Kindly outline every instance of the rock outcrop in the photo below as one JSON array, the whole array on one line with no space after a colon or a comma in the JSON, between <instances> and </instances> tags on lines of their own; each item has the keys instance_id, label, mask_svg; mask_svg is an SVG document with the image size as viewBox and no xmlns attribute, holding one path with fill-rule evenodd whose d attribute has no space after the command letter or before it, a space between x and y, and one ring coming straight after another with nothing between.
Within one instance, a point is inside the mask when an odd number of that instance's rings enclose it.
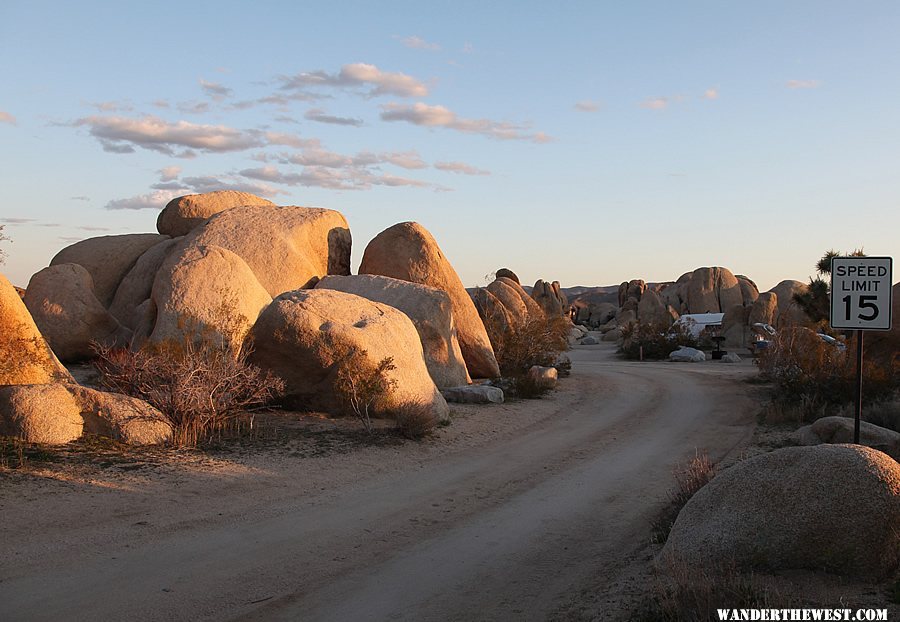
<instances>
[{"instance_id":1,"label":"rock outcrop","mask_svg":"<svg viewBox=\"0 0 900 622\"><path fill-rule=\"evenodd\" d=\"M531 296L538 303L547 318L558 317L567 313L569 309L567 300L561 289L558 281L554 281L550 283L539 279L535 284L532 291Z\"/></svg>"},{"instance_id":2,"label":"rock outcrop","mask_svg":"<svg viewBox=\"0 0 900 622\"><path fill-rule=\"evenodd\" d=\"M0 273L0 385L22 385L72 381L71 375L62 365L49 347L20 296L10 282Z\"/></svg>"},{"instance_id":3,"label":"rock outcrop","mask_svg":"<svg viewBox=\"0 0 900 622\"><path fill-rule=\"evenodd\" d=\"M250 333L255 348L249 359L252 363L284 379L287 399L300 407L337 411L341 407L339 396L335 389L339 367L349 361L358 369L362 355L373 366L388 357L393 359L394 369L387 372L388 379L393 381L393 386L374 405L375 414L387 415L397 408L409 404L423 404L434 418L445 420L449 412L447 405L428 373L418 332L410 319L400 311L386 304L376 303L356 295L327 289L290 291L277 297L260 316Z\"/></svg>"},{"instance_id":4,"label":"rock outcrop","mask_svg":"<svg viewBox=\"0 0 900 622\"><path fill-rule=\"evenodd\" d=\"M125 276L132 268L140 256L152 247L168 237L149 233L104 236L86 239L64 248L50 262L51 266L68 263L80 264L90 273L93 283L95 296L105 308L110 307L117 289Z\"/></svg>"},{"instance_id":5,"label":"rock outcrop","mask_svg":"<svg viewBox=\"0 0 900 622\"><path fill-rule=\"evenodd\" d=\"M150 298L154 281L157 273L165 260L182 238L173 238L164 240L153 246L140 256L133 267L125 276L118 287L108 311L124 326L133 329L137 326L141 318L137 311L138 307Z\"/></svg>"},{"instance_id":6,"label":"rock outcrop","mask_svg":"<svg viewBox=\"0 0 900 622\"><path fill-rule=\"evenodd\" d=\"M721 472L691 498L678 516L663 551L663 556L695 568L710 568L734 561L741 567L759 567L777 570L829 570L845 575L881 578L896 570L900 549L900 466L891 457L872 449L855 445L820 445L813 447L789 447L752 457Z\"/></svg>"},{"instance_id":7,"label":"rock outcrop","mask_svg":"<svg viewBox=\"0 0 900 622\"><path fill-rule=\"evenodd\" d=\"M715 313L722 312L732 306L743 304L743 297L740 284L735 276L727 268L717 267L705 267L694 270L686 288L687 294L686 299L689 313Z\"/></svg>"},{"instance_id":8,"label":"rock outcrop","mask_svg":"<svg viewBox=\"0 0 900 622\"><path fill-rule=\"evenodd\" d=\"M366 247L359 270L360 274L380 275L426 285L446 292L450 297L452 312L456 322L460 347L470 375L474 378L493 378L499 376L500 371L484 325L472 301L455 271L430 233L418 223L406 222L392 226L378 234Z\"/></svg>"},{"instance_id":9,"label":"rock outcrop","mask_svg":"<svg viewBox=\"0 0 900 622\"><path fill-rule=\"evenodd\" d=\"M274 203L250 193L227 190L198 194L189 195L178 197L169 202L159 214L157 220L157 229L159 233L175 237L185 235L212 216L228 209L241 206L266 206L275 207Z\"/></svg>"},{"instance_id":10,"label":"rock outcrop","mask_svg":"<svg viewBox=\"0 0 900 622\"><path fill-rule=\"evenodd\" d=\"M774 326L777 320L778 308L778 296L773 292L766 292L760 294L752 306L748 321L750 325L757 323L767 324Z\"/></svg>"},{"instance_id":11,"label":"rock outcrop","mask_svg":"<svg viewBox=\"0 0 900 622\"><path fill-rule=\"evenodd\" d=\"M501 268L496 271L495 276L496 279L507 278L513 281L517 284L521 285L521 282L518 276L511 270L507 268Z\"/></svg>"},{"instance_id":12,"label":"rock outcrop","mask_svg":"<svg viewBox=\"0 0 900 622\"><path fill-rule=\"evenodd\" d=\"M339 212L325 209L290 206L238 206L219 212L186 235L173 252L178 253L189 247L219 247L232 252L246 263L268 294L273 297L298 288L310 286L310 282L329 274L346 275L350 273L351 236L346 220Z\"/></svg>"},{"instance_id":13,"label":"rock outcrop","mask_svg":"<svg viewBox=\"0 0 900 622\"><path fill-rule=\"evenodd\" d=\"M460 347L449 295L442 290L411 282L378 275L359 275L355 276L327 276L316 285L316 289L328 289L357 295L377 303L384 303L399 310L411 319L419 335L424 353L426 365L433 381L439 389L468 385L471 380L467 371Z\"/></svg>"},{"instance_id":14,"label":"rock outcrop","mask_svg":"<svg viewBox=\"0 0 900 622\"><path fill-rule=\"evenodd\" d=\"M92 342L107 346L127 346L131 338L131 331L119 323L106 309L95 296L92 278L89 272L79 264L65 263L47 267L33 275L28 285L24 302L39 329L56 355L63 361L75 361L92 357Z\"/></svg>"}]
</instances>

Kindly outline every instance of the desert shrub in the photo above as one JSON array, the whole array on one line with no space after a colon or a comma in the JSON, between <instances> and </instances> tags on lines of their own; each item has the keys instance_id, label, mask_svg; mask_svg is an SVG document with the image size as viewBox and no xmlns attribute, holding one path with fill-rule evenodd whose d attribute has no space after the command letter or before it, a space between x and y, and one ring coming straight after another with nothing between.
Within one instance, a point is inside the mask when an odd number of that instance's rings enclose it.
<instances>
[{"instance_id":1,"label":"desert shrub","mask_svg":"<svg viewBox=\"0 0 900 622\"><path fill-rule=\"evenodd\" d=\"M900 397L894 396L894 397L878 400L865 405L862 411L861 418L865 421L884 428L900 432ZM855 408L849 404L843 408L839 414L850 417L855 416Z\"/></svg>"},{"instance_id":2,"label":"desert shrub","mask_svg":"<svg viewBox=\"0 0 900 622\"><path fill-rule=\"evenodd\" d=\"M677 465L674 470L676 485L669 493L669 503L657 518L652 523L654 542L665 543L679 513L693 495L709 482L714 476L716 472L716 466L710 459L706 453L696 452L694 456L684 464Z\"/></svg>"},{"instance_id":3,"label":"desert shrub","mask_svg":"<svg viewBox=\"0 0 900 622\"><path fill-rule=\"evenodd\" d=\"M706 567L692 567L671 558L661 560L662 573L653 584L650 600L631 619L637 622L710 622L719 620L717 609L726 608L770 608L790 605L797 606L798 602L789 602L772 582L766 582L755 576L742 574L733 563L724 563Z\"/></svg>"},{"instance_id":4,"label":"desert shrub","mask_svg":"<svg viewBox=\"0 0 900 622\"><path fill-rule=\"evenodd\" d=\"M760 377L772 383L774 406L782 411L794 411L799 422L808 422L831 413L850 403L855 399L856 365L853 346L843 350L825 342L809 329L796 327L783 330L773 339L770 347L762 351L757 361ZM863 366L864 398L868 403L888 399L895 394L898 385L894 370L868 361Z\"/></svg>"},{"instance_id":5,"label":"desert shrub","mask_svg":"<svg viewBox=\"0 0 900 622\"><path fill-rule=\"evenodd\" d=\"M139 398L151 404L165 415L173 428L173 444L180 447L194 447L207 441L244 413L265 407L280 395L284 388L283 381L249 363L250 346L237 353L221 340L199 341L190 337L182 340L171 340L148 344L139 349L132 350L94 345L96 358L94 363L100 374L100 382L105 388Z\"/></svg>"},{"instance_id":6,"label":"desert shrub","mask_svg":"<svg viewBox=\"0 0 900 622\"><path fill-rule=\"evenodd\" d=\"M406 402L399 406L394 408L391 414L396 424L396 428L402 436L410 439L417 440L426 436L437 426L437 419L433 416L431 405L423 402Z\"/></svg>"},{"instance_id":7,"label":"desert shrub","mask_svg":"<svg viewBox=\"0 0 900 622\"><path fill-rule=\"evenodd\" d=\"M367 351L351 348L340 354L336 366L336 372L333 387L345 413L357 417L370 434L373 430L371 411L386 399L387 395L397 382L389 377L389 373L396 368L391 357L385 357L377 363L370 361Z\"/></svg>"},{"instance_id":8,"label":"desert shrub","mask_svg":"<svg viewBox=\"0 0 900 622\"><path fill-rule=\"evenodd\" d=\"M559 354L569 349L567 339L570 323L567 318L561 316L553 318L530 317L519 327L502 330L493 329L488 332L502 375L515 376L525 373L533 366L552 366Z\"/></svg>"},{"instance_id":9,"label":"desert shrub","mask_svg":"<svg viewBox=\"0 0 900 622\"><path fill-rule=\"evenodd\" d=\"M679 324L669 326L664 323L639 323L626 324L622 329L623 344L619 351L628 360L638 360L641 356L648 360L662 360L668 358L669 354L682 346L697 348L699 343L687 326Z\"/></svg>"},{"instance_id":10,"label":"desert shrub","mask_svg":"<svg viewBox=\"0 0 900 622\"><path fill-rule=\"evenodd\" d=\"M548 390L536 385L533 380L527 378L527 372L533 366L549 367L556 363L560 354L568 349L568 334L571 323L567 318L560 316L552 318L531 317L519 326L506 326L497 321L487 320L485 326L503 378L508 380L504 385L504 391L519 397L536 397Z\"/></svg>"}]
</instances>

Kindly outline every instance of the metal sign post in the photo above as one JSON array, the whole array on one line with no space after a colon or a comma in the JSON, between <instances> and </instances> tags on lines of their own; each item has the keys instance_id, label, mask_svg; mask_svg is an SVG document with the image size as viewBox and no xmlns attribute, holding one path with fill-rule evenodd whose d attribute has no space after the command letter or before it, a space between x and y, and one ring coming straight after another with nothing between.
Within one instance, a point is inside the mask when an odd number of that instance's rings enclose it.
<instances>
[{"instance_id":1,"label":"metal sign post","mask_svg":"<svg viewBox=\"0 0 900 622\"><path fill-rule=\"evenodd\" d=\"M856 375L856 406L854 430L854 443L859 444L862 403L864 330L889 331L892 325L892 257L834 257L831 263L831 303L830 324L833 329L855 330L857 334Z\"/></svg>"}]
</instances>

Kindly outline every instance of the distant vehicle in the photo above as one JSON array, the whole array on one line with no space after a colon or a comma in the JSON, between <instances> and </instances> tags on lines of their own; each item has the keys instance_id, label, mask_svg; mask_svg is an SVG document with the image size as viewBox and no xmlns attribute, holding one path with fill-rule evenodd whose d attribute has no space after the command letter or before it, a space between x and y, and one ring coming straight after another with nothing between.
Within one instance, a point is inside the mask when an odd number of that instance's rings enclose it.
<instances>
[{"instance_id":1,"label":"distant vehicle","mask_svg":"<svg viewBox=\"0 0 900 622\"><path fill-rule=\"evenodd\" d=\"M771 325L764 323L753 323L750 328L753 333L752 351L755 354L770 347L772 340L770 339L778 333Z\"/></svg>"},{"instance_id":2,"label":"distant vehicle","mask_svg":"<svg viewBox=\"0 0 900 622\"><path fill-rule=\"evenodd\" d=\"M703 314L686 314L679 317L675 324L676 326L680 326L690 331L694 338L699 338L702 332L707 328L712 329L720 328L725 313L705 313Z\"/></svg>"}]
</instances>

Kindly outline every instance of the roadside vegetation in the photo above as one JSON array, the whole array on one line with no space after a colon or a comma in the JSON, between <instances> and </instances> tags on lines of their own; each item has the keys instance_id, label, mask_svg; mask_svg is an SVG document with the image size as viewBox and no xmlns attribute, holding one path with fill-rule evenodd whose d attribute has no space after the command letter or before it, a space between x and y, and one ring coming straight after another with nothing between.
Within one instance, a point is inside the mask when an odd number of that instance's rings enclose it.
<instances>
[{"instance_id":1,"label":"roadside vegetation","mask_svg":"<svg viewBox=\"0 0 900 622\"><path fill-rule=\"evenodd\" d=\"M697 451L693 457L686 462L675 467L674 474L676 485L669 493L669 503L663 510L652 522L652 540L656 543L664 545L681 510L693 496L715 476L717 468L706 453Z\"/></svg>"},{"instance_id":2,"label":"roadside vegetation","mask_svg":"<svg viewBox=\"0 0 900 622\"><path fill-rule=\"evenodd\" d=\"M248 363L249 349L236 354L230 348L207 341L200 342L171 340L133 350L97 346L95 364L100 373L100 382L104 388L144 400L164 414L173 428L173 444L178 447L195 447L207 443L223 433L241 417L270 405L283 389L282 380Z\"/></svg>"},{"instance_id":3,"label":"roadside vegetation","mask_svg":"<svg viewBox=\"0 0 900 622\"><path fill-rule=\"evenodd\" d=\"M505 393L514 397L527 398L537 398L550 390L534 380L527 372L534 366L552 367L558 363L561 354L569 349L567 340L570 324L568 318L560 316L551 318L539 317L529 317L518 327L505 326L496 321L485 321L486 330L500 368ZM563 362L561 375L565 375L567 368Z\"/></svg>"},{"instance_id":4,"label":"roadside vegetation","mask_svg":"<svg viewBox=\"0 0 900 622\"><path fill-rule=\"evenodd\" d=\"M697 348L698 341L687 327L681 324L669 325L662 323L638 323L627 324L622 328L623 344L618 351L628 360L666 360L670 353L683 346Z\"/></svg>"}]
</instances>

